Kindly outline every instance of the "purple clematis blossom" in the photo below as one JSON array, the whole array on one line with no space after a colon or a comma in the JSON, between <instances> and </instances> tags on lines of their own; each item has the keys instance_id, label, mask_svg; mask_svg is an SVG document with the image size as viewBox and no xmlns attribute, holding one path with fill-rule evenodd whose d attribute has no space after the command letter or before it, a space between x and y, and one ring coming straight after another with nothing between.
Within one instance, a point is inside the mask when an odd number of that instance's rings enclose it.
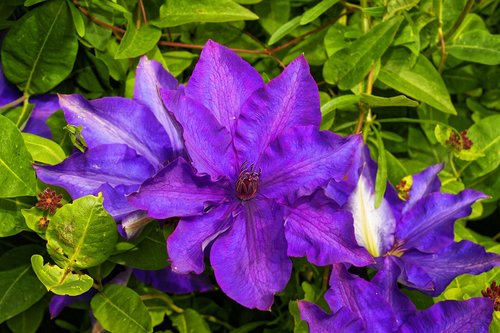
<instances>
[{"instance_id":1,"label":"purple clematis blossom","mask_svg":"<svg viewBox=\"0 0 500 333\"><path fill-rule=\"evenodd\" d=\"M25 132L41 136L47 138L51 138L52 136L50 129L46 123L47 119L55 112L60 109L57 96L53 94L48 94L44 95L39 95L30 97L29 102L35 105L30 116L23 130ZM1 63L0 66L0 108L5 105L14 101L22 96L22 93L17 90L13 85L8 82L3 74Z\"/></svg>"},{"instance_id":2,"label":"purple clematis blossom","mask_svg":"<svg viewBox=\"0 0 500 333\"><path fill-rule=\"evenodd\" d=\"M210 260L218 284L227 295L246 307L267 310L272 306L275 293L283 290L289 279L292 267L289 256L307 256L313 263L324 265L333 262L347 262L357 265L365 265L373 262L367 252L355 244L350 213L337 210L326 204L327 199L318 188L325 185L332 177L340 183L351 165L351 159L361 147L361 138L357 136L343 138L333 133L319 130L320 119L319 94L305 58L301 56L287 66L281 75L265 84L257 71L232 51L210 40L204 47L200 58L186 87L176 91L162 90L163 100L183 129L183 136L189 157L188 161L182 158L175 160L142 185L138 193L129 197L132 204L148 213L151 218L182 217L178 225L167 241L168 252L174 270L183 273L191 272L200 273L204 271L204 251L210 247ZM331 249L325 254L319 249L328 243ZM314 200L304 198L310 195ZM309 244L315 244L311 250Z\"/></svg>"},{"instance_id":3,"label":"purple clematis blossom","mask_svg":"<svg viewBox=\"0 0 500 333\"><path fill-rule=\"evenodd\" d=\"M82 134L89 148L85 153L77 152L58 165L54 166L35 166L39 178L46 183L65 188L74 199L86 195L102 192L105 199L104 206L117 221L122 221L123 235L129 237L134 236L149 219L145 218L144 214L129 204L125 196L137 190L141 183L162 168L164 164L183 154L184 150L178 126L164 107L159 95L159 89L177 89L177 81L159 63L143 57L138 65L133 100L117 97L109 97L88 101L79 95L59 95L59 102L69 124L82 127Z\"/></svg>"},{"instance_id":4,"label":"purple clematis blossom","mask_svg":"<svg viewBox=\"0 0 500 333\"><path fill-rule=\"evenodd\" d=\"M398 265L389 255L384 259L386 263L370 282L349 273L343 264L334 265L330 279L330 288L324 296L332 313L328 314L315 304L305 301L298 302L301 319L308 323L311 333L347 332L360 333L385 333L389 332L408 333L455 333L468 332L487 333L492 319L494 308L494 302L488 298L472 298L465 301L445 301L437 303L422 311L417 310L414 304L399 290L396 281L401 272Z\"/></svg>"},{"instance_id":5,"label":"purple clematis blossom","mask_svg":"<svg viewBox=\"0 0 500 333\"><path fill-rule=\"evenodd\" d=\"M438 174L442 168L440 164L432 166L419 173L404 179L400 187L400 195L389 185L380 206L375 208L374 188L377 166L371 158L366 146L360 158L358 171L354 167L352 172L358 173L359 177L350 196L346 196L334 188L327 187L326 194L349 209L353 213L355 236L358 244L364 247L377 261L376 267L380 269L385 264L384 257L389 257L400 269L399 282L409 287L418 289L432 296L438 296L454 278L462 274L478 274L487 271L500 264L500 256L494 253L487 253L482 246L466 240L454 243L454 221L467 216L471 213L471 204L480 199L488 198L482 193L468 188L458 194L440 193L441 186Z\"/></svg>"}]
</instances>

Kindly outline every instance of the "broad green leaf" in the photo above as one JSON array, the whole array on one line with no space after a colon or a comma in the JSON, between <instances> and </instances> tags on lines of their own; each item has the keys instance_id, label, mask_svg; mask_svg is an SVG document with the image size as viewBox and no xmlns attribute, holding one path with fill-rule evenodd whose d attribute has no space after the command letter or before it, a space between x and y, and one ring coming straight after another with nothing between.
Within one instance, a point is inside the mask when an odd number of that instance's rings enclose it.
<instances>
[{"instance_id":1,"label":"broad green leaf","mask_svg":"<svg viewBox=\"0 0 500 333\"><path fill-rule=\"evenodd\" d=\"M363 92L361 95L361 101L365 103L371 107L415 107L419 106L419 103L415 101L410 99L403 95L400 95L392 97L383 97L365 94Z\"/></svg>"},{"instance_id":2,"label":"broad green leaf","mask_svg":"<svg viewBox=\"0 0 500 333\"><path fill-rule=\"evenodd\" d=\"M154 48L161 37L161 30L151 25L143 25L138 29L131 20L127 26L127 30L123 38L115 55L116 59L134 58L142 55Z\"/></svg>"},{"instance_id":3,"label":"broad green leaf","mask_svg":"<svg viewBox=\"0 0 500 333\"><path fill-rule=\"evenodd\" d=\"M387 163L387 171L389 180L393 185L398 184L400 180L404 177L408 175L408 172L404 166L398 158L397 158L387 150L385 152ZM388 133L384 131L384 132L381 132L381 136L384 136L384 133L386 134Z\"/></svg>"},{"instance_id":4,"label":"broad green leaf","mask_svg":"<svg viewBox=\"0 0 500 333\"><path fill-rule=\"evenodd\" d=\"M117 238L116 224L113 219L106 211L102 205L103 199L101 195L97 197L89 195L75 200L72 204L68 204L59 209L52 217L48 226L46 234L47 242L47 250L56 263L61 267L68 270L75 269L82 269L98 265L106 260L114 249Z\"/></svg>"},{"instance_id":5,"label":"broad green leaf","mask_svg":"<svg viewBox=\"0 0 500 333\"><path fill-rule=\"evenodd\" d=\"M3 116L0 116L0 133L3 133L0 137L0 198L5 197L24 196L35 195L36 183L35 173L32 167L32 160L19 130L12 122Z\"/></svg>"},{"instance_id":6,"label":"broad green leaf","mask_svg":"<svg viewBox=\"0 0 500 333\"><path fill-rule=\"evenodd\" d=\"M91 303L91 308L94 315L103 328L111 332L116 332L139 333L152 332L152 320L145 305L138 294L131 289L120 285L112 284L108 284L104 289L92 298Z\"/></svg>"},{"instance_id":7,"label":"broad green leaf","mask_svg":"<svg viewBox=\"0 0 500 333\"><path fill-rule=\"evenodd\" d=\"M467 170L470 175L476 178L486 174L496 169L500 164L500 133L498 129L500 128L500 115L496 115L481 119L479 122L471 126L468 131L468 137L473 141L473 147L477 145L477 152L484 153L484 157L478 159L471 163Z\"/></svg>"},{"instance_id":8,"label":"broad green leaf","mask_svg":"<svg viewBox=\"0 0 500 333\"><path fill-rule=\"evenodd\" d=\"M429 105L445 113L456 114L456 111L450 99L449 94L439 73L429 60L420 54L415 65L412 69L409 62L410 54L406 49L399 48L392 51L388 59L382 67L379 73L378 79L383 83L392 88Z\"/></svg>"},{"instance_id":9,"label":"broad green leaf","mask_svg":"<svg viewBox=\"0 0 500 333\"><path fill-rule=\"evenodd\" d=\"M336 3L340 0L322 0L322 1L318 3L318 4L304 12L300 21L300 25L304 25L309 23L313 21L326 11Z\"/></svg>"},{"instance_id":10,"label":"broad green leaf","mask_svg":"<svg viewBox=\"0 0 500 333\"><path fill-rule=\"evenodd\" d=\"M160 19L150 22L155 25L162 28L171 27L194 22L225 22L245 20L255 20L259 18L254 13L230 0L177 0L175 1L168 1L160 7Z\"/></svg>"},{"instance_id":11,"label":"broad green leaf","mask_svg":"<svg viewBox=\"0 0 500 333\"><path fill-rule=\"evenodd\" d=\"M25 311L8 320L7 324L10 330L14 333L35 333L37 332L45 314L47 309L48 301L47 296Z\"/></svg>"},{"instance_id":12,"label":"broad green leaf","mask_svg":"<svg viewBox=\"0 0 500 333\"><path fill-rule=\"evenodd\" d=\"M329 102L325 103L321 108L322 115L324 116L336 109L341 109L355 105L361 100L361 96L357 95L343 95L336 97L332 98Z\"/></svg>"},{"instance_id":13,"label":"broad green leaf","mask_svg":"<svg viewBox=\"0 0 500 333\"><path fill-rule=\"evenodd\" d=\"M78 7L74 6L69 6L70 10L72 16L75 29L77 33L80 37L84 37L85 33L85 26L84 17L81 11L76 8Z\"/></svg>"},{"instance_id":14,"label":"broad green leaf","mask_svg":"<svg viewBox=\"0 0 500 333\"><path fill-rule=\"evenodd\" d=\"M24 2L24 6L27 7L43 2L48 0L27 0Z\"/></svg>"},{"instance_id":15,"label":"broad green leaf","mask_svg":"<svg viewBox=\"0 0 500 333\"><path fill-rule=\"evenodd\" d=\"M268 45L271 45L275 43L287 35L292 31L297 28L300 24L301 16L298 16L279 27L270 37L269 42L268 40Z\"/></svg>"},{"instance_id":16,"label":"broad green leaf","mask_svg":"<svg viewBox=\"0 0 500 333\"><path fill-rule=\"evenodd\" d=\"M22 133L23 138L27 148L33 158L34 161L39 162L46 164L53 165L61 163L66 157L65 153L59 145L53 141L39 136L28 133Z\"/></svg>"},{"instance_id":17,"label":"broad green leaf","mask_svg":"<svg viewBox=\"0 0 500 333\"><path fill-rule=\"evenodd\" d=\"M463 67L450 69L443 72L442 76L448 90L450 94L462 93L470 91L476 89L480 86L480 77L476 77L474 74L474 66L472 65Z\"/></svg>"},{"instance_id":18,"label":"broad green leaf","mask_svg":"<svg viewBox=\"0 0 500 333\"><path fill-rule=\"evenodd\" d=\"M45 234L47 227L48 224L45 226L42 225L41 220L44 215L42 211L36 207L32 207L29 209L24 209L21 211L23 218L24 216L25 225L31 230L36 232L44 238L45 238Z\"/></svg>"},{"instance_id":19,"label":"broad green leaf","mask_svg":"<svg viewBox=\"0 0 500 333\"><path fill-rule=\"evenodd\" d=\"M3 113L4 116L10 120L21 130L24 128L34 108L34 104L29 103L26 99L22 105L11 109Z\"/></svg>"},{"instance_id":20,"label":"broad green leaf","mask_svg":"<svg viewBox=\"0 0 500 333\"><path fill-rule=\"evenodd\" d=\"M401 10L407 10L412 8L417 5L420 1L421 0L389 0L387 8L387 10L389 14L393 14Z\"/></svg>"},{"instance_id":21,"label":"broad green leaf","mask_svg":"<svg viewBox=\"0 0 500 333\"><path fill-rule=\"evenodd\" d=\"M15 197L17 198L0 199L0 237L6 237L11 236L17 234L22 231L27 230L21 210L32 206L32 202L31 198L25 198Z\"/></svg>"},{"instance_id":22,"label":"broad green leaf","mask_svg":"<svg viewBox=\"0 0 500 333\"><path fill-rule=\"evenodd\" d=\"M259 17L259 21L263 28L270 34L274 33L280 26L284 24L289 20L291 7L289 0L275 0L271 1L264 1L255 6L255 12Z\"/></svg>"},{"instance_id":23,"label":"broad green leaf","mask_svg":"<svg viewBox=\"0 0 500 333\"><path fill-rule=\"evenodd\" d=\"M197 56L191 52L185 51L172 51L170 52L163 53L163 58L167 65L169 72L174 76L178 76L186 69L190 66L193 61Z\"/></svg>"},{"instance_id":24,"label":"broad green leaf","mask_svg":"<svg viewBox=\"0 0 500 333\"><path fill-rule=\"evenodd\" d=\"M374 63L379 60L390 45L403 19L404 18L398 16L390 20L380 23L368 32L352 43L347 47L340 50L332 55L323 68L323 74L326 81L331 84L337 84L341 90L346 90L351 89L363 79L369 72Z\"/></svg>"},{"instance_id":25,"label":"broad green leaf","mask_svg":"<svg viewBox=\"0 0 500 333\"><path fill-rule=\"evenodd\" d=\"M77 54L78 44L74 30L72 16L65 0L52 0L30 11L9 30L3 42L1 55L5 76L12 82L29 94L44 93L55 87L70 74Z\"/></svg>"},{"instance_id":26,"label":"broad green leaf","mask_svg":"<svg viewBox=\"0 0 500 333\"><path fill-rule=\"evenodd\" d=\"M33 255L31 260L32 267L36 274L39 280L43 283L47 290L59 295L79 296L89 290L92 286L94 281L91 277L85 274L73 273L69 270L60 268L59 266L48 263L44 265L44 261L42 255Z\"/></svg>"},{"instance_id":27,"label":"broad green leaf","mask_svg":"<svg viewBox=\"0 0 500 333\"><path fill-rule=\"evenodd\" d=\"M46 290L40 282L31 268L29 261L30 256L34 253L43 249L33 245L27 245L14 248L4 253L0 258L0 323L11 318L28 309L42 298L46 294Z\"/></svg>"},{"instance_id":28,"label":"broad green leaf","mask_svg":"<svg viewBox=\"0 0 500 333\"><path fill-rule=\"evenodd\" d=\"M468 31L456 37L451 44L446 45L446 51L451 55L461 60L479 63L487 65L500 65L500 35L495 35L491 34L487 31L481 30L471 30L473 31Z\"/></svg>"},{"instance_id":29,"label":"broad green leaf","mask_svg":"<svg viewBox=\"0 0 500 333\"><path fill-rule=\"evenodd\" d=\"M174 326L178 329L180 333L209 333L211 332L205 320L201 317L199 313L192 309L188 309L183 310L185 311L180 314L172 315L170 318Z\"/></svg>"},{"instance_id":30,"label":"broad green leaf","mask_svg":"<svg viewBox=\"0 0 500 333\"><path fill-rule=\"evenodd\" d=\"M378 157L377 159L378 167L376 175L375 190L375 208L378 208L382 202L385 192L387 184L387 162L385 150L382 138L379 131L375 130L376 139L377 143Z\"/></svg>"},{"instance_id":31,"label":"broad green leaf","mask_svg":"<svg viewBox=\"0 0 500 333\"><path fill-rule=\"evenodd\" d=\"M324 41L325 49L327 53L328 57L330 57L337 52L342 49L347 47L350 43L345 39L345 35L347 27L339 23L336 23L329 28L325 36Z\"/></svg>"},{"instance_id":32,"label":"broad green leaf","mask_svg":"<svg viewBox=\"0 0 500 333\"><path fill-rule=\"evenodd\" d=\"M145 270L158 270L167 266L168 264L166 252L166 245L165 238L161 229L153 225L149 230L142 231L147 235L137 244L126 243L124 244L117 243L118 249L123 248L124 252L109 258L109 260L118 264Z\"/></svg>"}]
</instances>

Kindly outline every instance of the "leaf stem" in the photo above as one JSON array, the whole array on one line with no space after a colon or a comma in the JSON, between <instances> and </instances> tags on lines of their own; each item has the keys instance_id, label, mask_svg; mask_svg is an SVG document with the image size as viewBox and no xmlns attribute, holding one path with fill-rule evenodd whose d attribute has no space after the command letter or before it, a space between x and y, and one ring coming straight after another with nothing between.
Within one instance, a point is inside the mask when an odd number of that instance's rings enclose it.
<instances>
[{"instance_id":1,"label":"leaf stem","mask_svg":"<svg viewBox=\"0 0 500 333\"><path fill-rule=\"evenodd\" d=\"M23 94L22 96L8 103L1 106L0 107L0 114L11 108L16 106L21 103L29 97L29 95L27 94Z\"/></svg>"}]
</instances>

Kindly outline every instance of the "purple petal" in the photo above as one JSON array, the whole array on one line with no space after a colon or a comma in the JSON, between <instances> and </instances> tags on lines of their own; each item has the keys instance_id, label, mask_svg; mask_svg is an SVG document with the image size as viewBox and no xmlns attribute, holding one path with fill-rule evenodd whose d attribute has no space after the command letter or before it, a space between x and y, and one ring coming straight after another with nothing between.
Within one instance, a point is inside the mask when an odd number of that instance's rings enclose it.
<instances>
[{"instance_id":1,"label":"purple petal","mask_svg":"<svg viewBox=\"0 0 500 333\"><path fill-rule=\"evenodd\" d=\"M428 293L434 296L438 296L447 286L450 282L458 276L464 274L469 274L476 275L488 271L494 267L500 265L500 255L493 253L486 252L482 246L466 240L453 244L433 254L425 254L418 251L411 251L405 254L400 258L406 267L411 266L420 267L432 280L434 290ZM409 286L419 289L419 284ZM413 285L418 280L413 279Z\"/></svg>"},{"instance_id":2,"label":"purple petal","mask_svg":"<svg viewBox=\"0 0 500 333\"><path fill-rule=\"evenodd\" d=\"M301 257L306 256L309 261L316 265L326 265L343 262L347 262L359 266L365 266L373 263L372 257L368 254L364 248L358 246L354 237L354 231L352 221L352 217L349 212L335 209L331 201L328 200L320 190L314 196L308 197L304 197L293 207L287 208L286 213L285 234L288 244L288 256Z\"/></svg>"},{"instance_id":3,"label":"purple petal","mask_svg":"<svg viewBox=\"0 0 500 333\"><path fill-rule=\"evenodd\" d=\"M209 40L204 47L199 60L185 89L187 95L203 104L213 115L220 125L224 126L232 135L233 132L243 104L254 91L264 85L263 81L260 74L234 52L221 45Z\"/></svg>"},{"instance_id":4,"label":"purple petal","mask_svg":"<svg viewBox=\"0 0 500 333\"><path fill-rule=\"evenodd\" d=\"M224 178L213 183L208 175L197 176L194 169L183 158L179 158L170 163L161 170L153 177L144 182L137 193L132 194L129 199L132 204L139 209L147 211L149 217L160 219L165 218L198 215L203 214L204 210L213 205L217 205L228 200L229 196L227 190L229 187L228 183Z\"/></svg>"},{"instance_id":5,"label":"purple petal","mask_svg":"<svg viewBox=\"0 0 500 333\"><path fill-rule=\"evenodd\" d=\"M177 80L171 74L167 72L159 62L153 60L149 60L146 56L143 56L138 64L134 89L134 100L148 107L163 127L168 135L171 148L169 155L169 159L173 159L178 156L182 155L184 149L180 130L178 125L174 119L172 119L171 114L166 110L160 95L160 89L176 89L177 85Z\"/></svg>"},{"instance_id":6,"label":"purple petal","mask_svg":"<svg viewBox=\"0 0 500 333\"><path fill-rule=\"evenodd\" d=\"M49 305L49 312L52 319L58 316L62 311L66 307L78 301L89 302L92 297L97 293L97 289L92 289L82 294L77 296L57 295L52 296Z\"/></svg>"},{"instance_id":7,"label":"purple petal","mask_svg":"<svg viewBox=\"0 0 500 333\"><path fill-rule=\"evenodd\" d=\"M230 229L216 239L211 249L210 260L218 283L224 293L239 303L247 307L263 310L270 310L274 300L274 294L284 289L290 277L292 264L286 253L286 240L284 234L282 209L279 205L269 200L259 200L253 199L242 204L241 211L234 217L234 221Z\"/></svg>"},{"instance_id":8,"label":"purple petal","mask_svg":"<svg viewBox=\"0 0 500 333\"><path fill-rule=\"evenodd\" d=\"M185 273L194 272L200 275L204 270L204 251L215 238L228 229L232 219L232 213L235 207L235 203L221 205L212 209L203 215L181 219L173 233L169 237L167 241L167 247L173 271L180 273Z\"/></svg>"},{"instance_id":9,"label":"purple petal","mask_svg":"<svg viewBox=\"0 0 500 333\"><path fill-rule=\"evenodd\" d=\"M405 205L404 204L403 213L407 212L411 208L422 198L426 195L431 193L440 191L441 183L438 174L443 168L443 164L437 164L427 168L421 172L416 174L412 176L412 183L411 188L409 192L409 198Z\"/></svg>"},{"instance_id":10,"label":"purple petal","mask_svg":"<svg viewBox=\"0 0 500 333\"><path fill-rule=\"evenodd\" d=\"M230 134L226 128L220 125L208 109L198 102L188 97L182 96L176 91L162 91L162 96L167 104L175 104L172 109L177 120L183 128L183 137L185 141L185 145L193 165L199 173L207 173L214 179L224 176L230 177L235 176L236 162Z\"/></svg>"},{"instance_id":11,"label":"purple petal","mask_svg":"<svg viewBox=\"0 0 500 333\"><path fill-rule=\"evenodd\" d=\"M169 138L162 126L151 112L144 106L134 101L119 97L109 97L88 101L78 95L61 95L59 101L69 124L83 127L82 135L90 148L103 144L125 144L134 149L139 154L148 159L157 169L166 161L170 159L169 152L171 151Z\"/></svg>"},{"instance_id":12,"label":"purple petal","mask_svg":"<svg viewBox=\"0 0 500 333\"><path fill-rule=\"evenodd\" d=\"M76 153L69 157L60 164L53 166L43 166L35 165L37 176L45 183L62 187L66 189L73 199L75 199L85 195L96 194L100 186L106 183L113 187L121 185L126 187L125 191L129 193L136 190L139 184L145 179L155 173L153 168L146 159L136 154L136 152L124 145L102 145L89 150L85 153Z\"/></svg>"},{"instance_id":13,"label":"purple petal","mask_svg":"<svg viewBox=\"0 0 500 333\"><path fill-rule=\"evenodd\" d=\"M164 269L151 271L135 269L133 271L135 276L144 283L164 292L174 294L184 294L198 291L205 292L213 289L212 285L208 276L204 274L200 275L190 274L181 274L173 272L170 267L165 267Z\"/></svg>"},{"instance_id":14,"label":"purple petal","mask_svg":"<svg viewBox=\"0 0 500 333\"><path fill-rule=\"evenodd\" d=\"M382 296L378 288L371 283L356 276L349 274L343 264L338 264L333 266L330 281L330 289L326 292L325 298L334 314L342 308L346 308L352 312L363 321L363 328L370 332L379 332L381 333L392 332L396 324L396 320L392 309Z\"/></svg>"},{"instance_id":15,"label":"purple petal","mask_svg":"<svg viewBox=\"0 0 500 333\"><path fill-rule=\"evenodd\" d=\"M125 186L119 185L115 187L110 186L108 183L103 183L95 192L102 192L104 199L103 205L110 215L112 215L115 220L120 220L127 215L137 211L138 210L127 201L126 195L139 188L139 184L135 184L137 185L131 189L130 186Z\"/></svg>"},{"instance_id":16,"label":"purple petal","mask_svg":"<svg viewBox=\"0 0 500 333\"><path fill-rule=\"evenodd\" d=\"M1 63L0 64L0 107L17 99L17 98L21 97L22 93L17 90L15 86L8 82L3 73L3 69Z\"/></svg>"},{"instance_id":17,"label":"purple petal","mask_svg":"<svg viewBox=\"0 0 500 333\"><path fill-rule=\"evenodd\" d=\"M121 222L121 226L119 229L120 234L127 239L131 239L137 236L144 228L148 224L153 220L147 216L147 212L143 211L135 210L124 216Z\"/></svg>"},{"instance_id":18,"label":"purple petal","mask_svg":"<svg viewBox=\"0 0 500 333\"><path fill-rule=\"evenodd\" d=\"M490 299L484 298L472 298L465 301L445 301L437 303L424 311L418 312L408 319L408 321L402 326L398 332L403 333L425 332L428 333L461 333L466 332L487 333L493 316L493 303Z\"/></svg>"},{"instance_id":19,"label":"purple petal","mask_svg":"<svg viewBox=\"0 0 500 333\"><path fill-rule=\"evenodd\" d=\"M454 222L459 218L468 216L471 212L471 206L475 201L488 197L482 193L474 190L467 189L456 195L451 194L435 193L430 194L424 197L402 216L396 228L396 238L398 242L403 244L402 248L409 249L415 248L423 252L434 252L444 248L453 242L454 234Z\"/></svg>"},{"instance_id":20,"label":"purple petal","mask_svg":"<svg viewBox=\"0 0 500 333\"><path fill-rule=\"evenodd\" d=\"M385 256L383 266L377 273L372 280L371 283L378 287L382 296L394 311L397 326L402 325L410 315L412 315L416 312L416 308L409 298L401 292L397 284L397 280L401 272L401 270L391 256Z\"/></svg>"},{"instance_id":21,"label":"purple petal","mask_svg":"<svg viewBox=\"0 0 500 333\"><path fill-rule=\"evenodd\" d=\"M244 105L238 122L235 140L235 144L240 160L258 164L262 155L268 146L283 132L297 126L312 126L318 131L321 118L318 88L310 73L305 57L301 56L289 64L282 74L272 80L264 87L255 92Z\"/></svg>"},{"instance_id":22,"label":"purple petal","mask_svg":"<svg viewBox=\"0 0 500 333\"><path fill-rule=\"evenodd\" d=\"M261 185L260 193L267 197L274 198L281 198L287 196L296 196L309 195L319 187L324 186L333 178L340 181L348 171L349 161L356 154L356 150L361 148L362 141L360 136L352 136L343 138L331 132L325 131L320 132L314 127L308 126L288 131L282 135L271 144L263 158L261 163L255 166L262 168Z\"/></svg>"},{"instance_id":23,"label":"purple petal","mask_svg":"<svg viewBox=\"0 0 500 333\"><path fill-rule=\"evenodd\" d=\"M23 130L25 132L30 133L41 136L47 138L51 138L52 134L49 127L46 123L47 119L55 112L60 109L59 103L57 95L53 94L54 95L43 95L35 96L29 100L30 103L34 103L35 105L29 118L26 125Z\"/></svg>"},{"instance_id":24,"label":"purple petal","mask_svg":"<svg viewBox=\"0 0 500 333\"><path fill-rule=\"evenodd\" d=\"M333 332L354 333L363 332L363 326L361 320L350 311L345 308L342 308L334 314L327 314L318 306L312 303L305 301L297 301L301 319L307 322L311 333L329 333Z\"/></svg>"}]
</instances>

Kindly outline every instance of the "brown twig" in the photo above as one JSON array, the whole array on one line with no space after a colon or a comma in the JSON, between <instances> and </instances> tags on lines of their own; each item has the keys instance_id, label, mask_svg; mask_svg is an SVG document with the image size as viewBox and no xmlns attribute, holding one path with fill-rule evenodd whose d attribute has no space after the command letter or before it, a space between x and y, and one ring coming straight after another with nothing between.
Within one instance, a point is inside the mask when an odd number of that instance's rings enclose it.
<instances>
[{"instance_id":1,"label":"brown twig","mask_svg":"<svg viewBox=\"0 0 500 333\"><path fill-rule=\"evenodd\" d=\"M281 61L275 57L273 57L273 54L301 41L308 36L318 32L334 24L342 17L343 17L353 10L347 8L347 11L334 19L313 30L303 34L281 45L271 49L251 50L247 49L231 48L234 52L250 54L259 54L271 56L282 65ZM119 34L125 34L126 30L109 24L98 19L91 15L88 10L83 7L77 0L73 0L73 2L82 13L95 23L110 29ZM160 40L157 44L161 45L180 48L193 49L202 49L203 45L183 43L182 42L164 41ZM145 9L142 0L139 0L139 6L143 12L144 22L146 23Z\"/></svg>"},{"instance_id":2,"label":"brown twig","mask_svg":"<svg viewBox=\"0 0 500 333\"><path fill-rule=\"evenodd\" d=\"M143 0L139 0L139 6L141 10L142 15L144 24L147 24L148 22L148 21L144 5Z\"/></svg>"},{"instance_id":3,"label":"brown twig","mask_svg":"<svg viewBox=\"0 0 500 333\"><path fill-rule=\"evenodd\" d=\"M361 133L365 116L366 113L363 105L360 106L360 111L357 123L354 132L355 134L360 133ZM371 95L372 93L374 76L375 72L375 64L374 64L371 69L368 75L367 80L366 90L366 94Z\"/></svg>"}]
</instances>

